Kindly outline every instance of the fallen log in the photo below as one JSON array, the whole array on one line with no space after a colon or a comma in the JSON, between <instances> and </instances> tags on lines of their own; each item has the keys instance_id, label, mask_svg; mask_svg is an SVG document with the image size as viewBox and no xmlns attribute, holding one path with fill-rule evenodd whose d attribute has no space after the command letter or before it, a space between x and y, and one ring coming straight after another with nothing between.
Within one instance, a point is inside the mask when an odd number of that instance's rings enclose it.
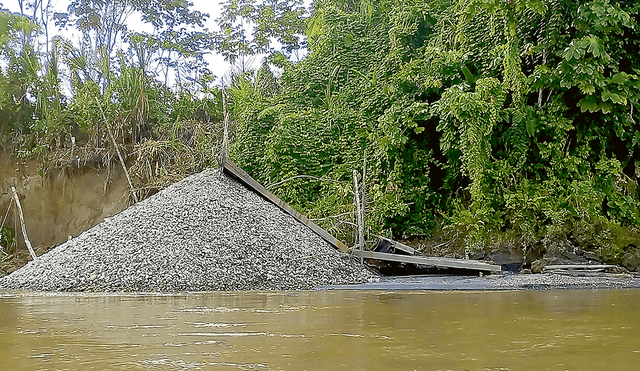
<instances>
[{"instance_id":1,"label":"fallen log","mask_svg":"<svg viewBox=\"0 0 640 371\"><path fill-rule=\"evenodd\" d=\"M625 270L617 265L603 264L595 264L591 265L585 264L566 264L562 265L550 265L546 266L542 269L542 273L552 273L571 276L596 276L608 273L621 273Z\"/></svg>"}]
</instances>

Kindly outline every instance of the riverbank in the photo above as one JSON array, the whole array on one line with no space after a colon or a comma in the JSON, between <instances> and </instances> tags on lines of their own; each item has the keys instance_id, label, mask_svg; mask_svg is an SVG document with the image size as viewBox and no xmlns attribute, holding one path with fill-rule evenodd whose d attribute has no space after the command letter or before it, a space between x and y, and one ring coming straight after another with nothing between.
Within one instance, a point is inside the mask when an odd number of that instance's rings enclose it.
<instances>
[{"instance_id":1,"label":"riverbank","mask_svg":"<svg viewBox=\"0 0 640 371\"><path fill-rule=\"evenodd\" d=\"M638 269L638 260L628 259L614 270L599 276L571 277L560 274L511 274L483 276L444 276L436 269L436 275L378 278L352 258L336 251L312 231L292 218L277 207L218 170L211 169L190 177L133 206L41 256L12 274L0 279L0 288L41 291L171 292L184 291L249 290L307 290L319 287L323 289L388 290L508 290L640 288L640 275L632 271ZM516 271L540 273L550 264L602 264L597 256L562 241L566 245L549 244L543 254L527 255L516 249L475 252L474 259L490 261ZM9 264L27 262L28 256L24 253ZM14 266L5 269L5 261L0 267L0 273L13 270Z\"/></svg>"}]
</instances>

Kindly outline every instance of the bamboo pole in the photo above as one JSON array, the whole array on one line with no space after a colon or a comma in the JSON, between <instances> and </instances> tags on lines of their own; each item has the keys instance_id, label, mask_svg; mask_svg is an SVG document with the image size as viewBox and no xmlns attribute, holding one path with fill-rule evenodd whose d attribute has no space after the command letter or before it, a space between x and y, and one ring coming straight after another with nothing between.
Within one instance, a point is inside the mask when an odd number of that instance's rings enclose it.
<instances>
[{"instance_id":1,"label":"bamboo pole","mask_svg":"<svg viewBox=\"0 0 640 371\"><path fill-rule=\"evenodd\" d=\"M104 120L108 133L108 134L117 153L121 166L123 169L129 185L131 194L136 204L139 200L138 199L132 182L127 168L123 158L116 141L114 134L113 134L108 120L107 119L101 104L100 103L97 98L95 98Z\"/></svg>"},{"instance_id":2,"label":"bamboo pole","mask_svg":"<svg viewBox=\"0 0 640 371\"><path fill-rule=\"evenodd\" d=\"M25 224L23 212L16 189L13 185L11 188L13 193L13 197L16 203L19 214L22 232L24 239L26 245L33 259L36 259L37 257L28 238Z\"/></svg>"}]
</instances>

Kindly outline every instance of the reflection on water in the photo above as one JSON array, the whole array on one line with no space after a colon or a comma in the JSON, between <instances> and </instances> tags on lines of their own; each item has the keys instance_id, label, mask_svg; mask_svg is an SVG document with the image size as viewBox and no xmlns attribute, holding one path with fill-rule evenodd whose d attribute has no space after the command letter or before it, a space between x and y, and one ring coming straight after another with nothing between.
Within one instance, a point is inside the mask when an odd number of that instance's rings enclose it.
<instances>
[{"instance_id":1,"label":"reflection on water","mask_svg":"<svg viewBox=\"0 0 640 371\"><path fill-rule=\"evenodd\" d=\"M172 295L44 294L0 294L0 369L13 370L260 370L264 369L309 370L356 369L361 370L541 370L636 370L640 361L640 290L618 291L476 292L379 292L345 291L201 293Z\"/></svg>"}]
</instances>

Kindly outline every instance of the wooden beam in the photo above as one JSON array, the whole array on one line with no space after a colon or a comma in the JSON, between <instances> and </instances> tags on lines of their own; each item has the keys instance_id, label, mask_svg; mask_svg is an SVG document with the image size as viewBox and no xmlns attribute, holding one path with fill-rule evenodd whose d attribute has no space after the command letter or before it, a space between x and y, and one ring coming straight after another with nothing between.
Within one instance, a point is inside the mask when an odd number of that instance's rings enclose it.
<instances>
[{"instance_id":1,"label":"wooden beam","mask_svg":"<svg viewBox=\"0 0 640 371\"><path fill-rule=\"evenodd\" d=\"M493 272L501 272L501 266L471 260L447 258L429 257L393 254L370 251L353 251L354 255L366 258L389 261L406 263L438 267L447 268L454 268Z\"/></svg>"},{"instance_id":2,"label":"wooden beam","mask_svg":"<svg viewBox=\"0 0 640 371\"><path fill-rule=\"evenodd\" d=\"M551 273L575 276L596 276L605 273L621 273L623 270L619 267L615 265L601 264L587 265L589 264L567 264L563 265L550 265L546 266L542 269L542 273Z\"/></svg>"},{"instance_id":3,"label":"wooden beam","mask_svg":"<svg viewBox=\"0 0 640 371\"><path fill-rule=\"evenodd\" d=\"M626 271L615 265L599 264L595 265L579 264L574 265L572 264L566 264L564 265L548 265L543 268L542 273L550 273L578 277L600 277L606 274L613 273L621 273Z\"/></svg>"},{"instance_id":4,"label":"wooden beam","mask_svg":"<svg viewBox=\"0 0 640 371\"><path fill-rule=\"evenodd\" d=\"M256 192L269 201L273 203L299 221L307 226L322 238L336 248L343 251L347 252L347 246L330 234L312 222L304 215L298 212L285 202L280 199L274 194L268 190L227 157L223 155L219 164L224 171L238 180L250 189Z\"/></svg>"},{"instance_id":5,"label":"wooden beam","mask_svg":"<svg viewBox=\"0 0 640 371\"><path fill-rule=\"evenodd\" d=\"M602 264L598 265L576 264L575 265L571 264L564 265L548 265L543 268L545 270L592 270L613 269L618 267L615 265Z\"/></svg>"},{"instance_id":6,"label":"wooden beam","mask_svg":"<svg viewBox=\"0 0 640 371\"><path fill-rule=\"evenodd\" d=\"M415 249L409 246L393 240L383 237L378 237L381 239L386 241L392 245L397 249L405 252L411 255L415 255Z\"/></svg>"}]
</instances>

